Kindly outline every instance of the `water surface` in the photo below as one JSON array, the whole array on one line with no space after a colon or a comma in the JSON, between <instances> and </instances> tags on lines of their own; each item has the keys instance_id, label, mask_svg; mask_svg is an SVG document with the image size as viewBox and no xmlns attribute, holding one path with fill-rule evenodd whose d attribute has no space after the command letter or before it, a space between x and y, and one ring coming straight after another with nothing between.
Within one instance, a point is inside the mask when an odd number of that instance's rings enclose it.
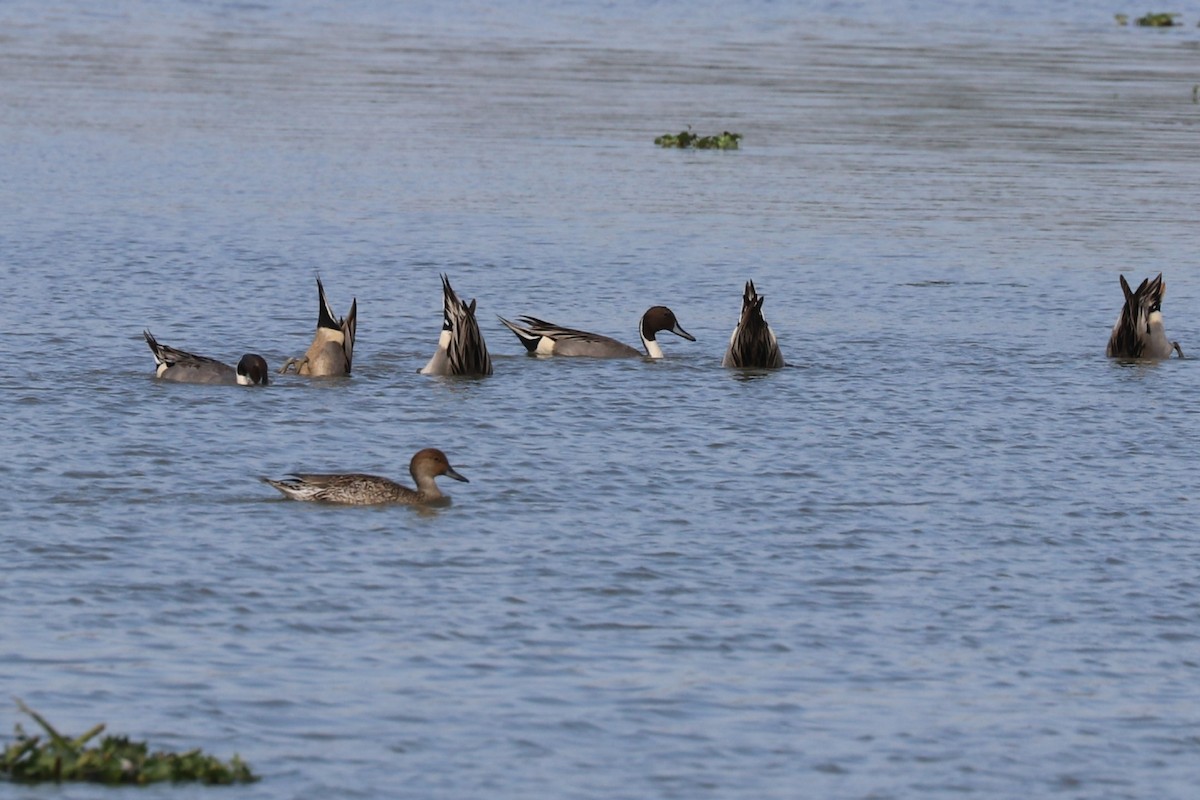
<instances>
[{"instance_id":1,"label":"water surface","mask_svg":"<svg viewBox=\"0 0 1200 800\"><path fill-rule=\"evenodd\" d=\"M0 9L0 227L7 301L0 383L8 419L0 443L9 491L0 503L2 686L71 732L98 722L158 746L241 754L265 777L238 797L1125 797L1190 798L1197 781L1198 545L1194 521L1195 361L1121 365L1102 356L1121 298L1116 276L1166 275L1168 333L1200 353L1200 275L1196 273L1197 29L1123 29L1088 5L982 4L768 4L331 4L313 3L9 4ZM320 273L338 313L360 304L354 377L337 382L282 378L263 391L158 384L142 336L230 361L254 349L276 366L309 344ZM426 516L406 508L332 509L282 501L257 476L345 468L404 478L412 452L440 446L471 483L450 483L454 506ZM668 303L698 342L666 337L662 363L532 360L494 317L530 314L636 341L636 318L651 304ZM438 338L441 272L478 305L496 371L487 381L447 381L417 375ZM790 367L771 374L740 374L718 366L748 278L756 281ZM652 138L686 128L743 133L737 153L660 151ZM0 796L40 797L45 791L0 785Z\"/></svg>"}]
</instances>

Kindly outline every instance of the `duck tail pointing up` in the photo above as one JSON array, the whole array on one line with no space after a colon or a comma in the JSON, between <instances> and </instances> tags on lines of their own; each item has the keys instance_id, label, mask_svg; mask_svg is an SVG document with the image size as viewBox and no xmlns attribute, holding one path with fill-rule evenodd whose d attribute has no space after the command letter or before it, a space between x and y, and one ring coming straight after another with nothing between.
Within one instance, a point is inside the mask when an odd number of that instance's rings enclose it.
<instances>
[{"instance_id":1,"label":"duck tail pointing up","mask_svg":"<svg viewBox=\"0 0 1200 800\"><path fill-rule=\"evenodd\" d=\"M341 327L328 302L321 280L318 275L316 279L319 295L318 323L317 328L324 328L340 332Z\"/></svg>"},{"instance_id":2,"label":"duck tail pointing up","mask_svg":"<svg viewBox=\"0 0 1200 800\"><path fill-rule=\"evenodd\" d=\"M498 316L498 318L508 329L514 333L525 348L530 352L536 352L541 336L527 329L523 328L504 318Z\"/></svg>"}]
</instances>

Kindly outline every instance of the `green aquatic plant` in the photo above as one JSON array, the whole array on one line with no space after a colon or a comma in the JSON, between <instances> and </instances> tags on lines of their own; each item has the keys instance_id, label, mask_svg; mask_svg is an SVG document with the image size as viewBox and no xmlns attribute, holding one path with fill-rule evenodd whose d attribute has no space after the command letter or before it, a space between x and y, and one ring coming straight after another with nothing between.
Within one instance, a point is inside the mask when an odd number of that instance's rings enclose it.
<instances>
[{"instance_id":1,"label":"green aquatic plant","mask_svg":"<svg viewBox=\"0 0 1200 800\"><path fill-rule=\"evenodd\" d=\"M1180 15L1177 13L1148 13L1136 19L1136 25L1144 27L1172 27L1179 24L1176 20Z\"/></svg>"},{"instance_id":2,"label":"green aquatic plant","mask_svg":"<svg viewBox=\"0 0 1200 800\"><path fill-rule=\"evenodd\" d=\"M692 133L689 129L676 134L665 134L654 139L655 144L665 148L723 149L721 150L738 149L741 134L725 131L718 135L702 136Z\"/></svg>"},{"instance_id":3,"label":"green aquatic plant","mask_svg":"<svg viewBox=\"0 0 1200 800\"><path fill-rule=\"evenodd\" d=\"M16 726L16 741L0 752L0 773L17 782L63 781L141 785L165 781L179 782L188 781L209 784L229 784L259 780L236 754L227 764L197 749L182 753L150 752L146 742L134 742L123 736L105 736L97 746L87 747L87 743L104 731L106 725L99 723L78 737L69 738L60 734L45 719L18 700L18 707L38 724L49 738L45 741L38 735L27 735L18 722Z\"/></svg>"}]
</instances>

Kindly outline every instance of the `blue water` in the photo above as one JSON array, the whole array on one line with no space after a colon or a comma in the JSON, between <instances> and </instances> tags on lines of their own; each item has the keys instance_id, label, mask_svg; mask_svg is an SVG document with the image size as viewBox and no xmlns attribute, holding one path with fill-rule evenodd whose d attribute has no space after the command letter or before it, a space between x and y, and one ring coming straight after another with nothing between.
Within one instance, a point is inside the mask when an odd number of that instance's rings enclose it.
<instances>
[{"instance_id":1,"label":"blue water","mask_svg":"<svg viewBox=\"0 0 1200 800\"><path fill-rule=\"evenodd\" d=\"M843 798L976 797L1191 798L1200 776L1195 361L1129 365L1103 358L1121 300L1118 278L1165 274L1167 333L1199 354L1197 19L1165 32L1123 27L1089 4L677 3L544 4L30 3L0 5L0 274L4 274L0 529L0 688L76 734L98 722L158 747L241 754L264 780L220 793L249 798ZM339 315L359 301L354 376L329 382L282 376L264 391L159 384L142 335L231 362L252 349L276 366L307 348L315 321L318 273ZM296 471L356 470L404 479L412 452L437 445L471 483L444 482L455 503L430 515L403 508L331 508L286 502L256 478ZM495 318L530 314L637 342L636 319L652 303L671 305L696 343L666 336L661 363L533 360ZM453 382L419 375L441 329L440 272L478 306L496 375ZM790 367L749 376L718 367L748 278L755 280ZM687 127L743 133L739 152L675 152L654 147L653 137ZM97 797L94 787L0 787L0 797ZM0 699L0 732L33 724ZM213 790L168 786L148 794L208 798Z\"/></svg>"}]
</instances>

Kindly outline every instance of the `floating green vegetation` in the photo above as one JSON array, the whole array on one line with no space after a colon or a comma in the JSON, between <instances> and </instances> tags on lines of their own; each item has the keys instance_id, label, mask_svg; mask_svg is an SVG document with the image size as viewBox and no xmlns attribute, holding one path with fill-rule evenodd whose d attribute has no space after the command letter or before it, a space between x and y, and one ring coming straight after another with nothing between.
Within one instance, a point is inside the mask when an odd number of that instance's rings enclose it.
<instances>
[{"instance_id":1,"label":"floating green vegetation","mask_svg":"<svg viewBox=\"0 0 1200 800\"><path fill-rule=\"evenodd\" d=\"M1177 19L1180 15L1176 13L1148 13L1136 19L1136 25L1144 27L1172 27L1178 24Z\"/></svg>"},{"instance_id":2,"label":"floating green vegetation","mask_svg":"<svg viewBox=\"0 0 1200 800\"><path fill-rule=\"evenodd\" d=\"M165 781L181 782L188 781L210 784L229 784L259 780L236 754L227 764L196 749L184 753L150 752L145 742L131 742L127 737L105 736L97 746L85 747L88 742L103 732L105 725L99 723L77 738L68 738L58 733L45 719L18 700L17 705L42 728L50 739L44 742L39 735L29 736L16 724L16 741L0 753L0 773L17 782L72 781L100 783L112 785L131 784L141 785Z\"/></svg>"},{"instance_id":3,"label":"floating green vegetation","mask_svg":"<svg viewBox=\"0 0 1200 800\"><path fill-rule=\"evenodd\" d=\"M722 150L738 149L741 134L724 131L720 135L702 136L692 133L690 129L676 134L665 134L656 138L654 143L665 148L723 149Z\"/></svg>"},{"instance_id":4,"label":"floating green vegetation","mask_svg":"<svg viewBox=\"0 0 1200 800\"><path fill-rule=\"evenodd\" d=\"M1177 13L1147 13L1135 20L1135 25L1143 27L1173 27L1180 24L1177 20L1180 15ZM1126 25L1128 21L1128 15L1122 14L1115 14L1118 24Z\"/></svg>"}]
</instances>

